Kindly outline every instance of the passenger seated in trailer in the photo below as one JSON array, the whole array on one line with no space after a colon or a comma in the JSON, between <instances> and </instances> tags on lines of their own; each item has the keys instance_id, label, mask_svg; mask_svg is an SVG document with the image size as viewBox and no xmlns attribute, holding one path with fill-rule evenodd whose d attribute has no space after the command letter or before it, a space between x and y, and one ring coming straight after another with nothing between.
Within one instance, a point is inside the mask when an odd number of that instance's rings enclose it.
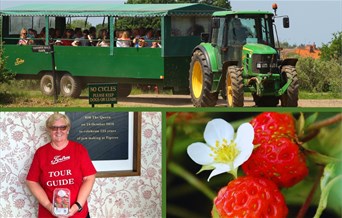
<instances>
[{"instance_id":1,"label":"passenger seated in trailer","mask_svg":"<svg viewBox=\"0 0 342 218\"><path fill-rule=\"evenodd\" d=\"M159 48L163 47L161 45L161 32L162 31L159 30L155 31L154 39L157 41L153 41L152 44L151 48Z\"/></svg>"},{"instance_id":2,"label":"passenger seated in trailer","mask_svg":"<svg viewBox=\"0 0 342 218\"><path fill-rule=\"evenodd\" d=\"M146 32L146 36L145 34L144 39L146 43L145 47L146 45L146 47L150 47L152 46L152 42L154 39L153 34L154 36L153 30L152 28L148 28Z\"/></svg>"},{"instance_id":3,"label":"passenger seated in trailer","mask_svg":"<svg viewBox=\"0 0 342 218\"><path fill-rule=\"evenodd\" d=\"M79 38L75 38L73 42L72 41L72 46L78 47L76 46L81 46L81 43Z\"/></svg>"},{"instance_id":4,"label":"passenger seated in trailer","mask_svg":"<svg viewBox=\"0 0 342 218\"><path fill-rule=\"evenodd\" d=\"M140 48L148 46L147 45L147 43L143 37L141 37L138 41L138 47Z\"/></svg>"},{"instance_id":5,"label":"passenger seated in trailer","mask_svg":"<svg viewBox=\"0 0 342 218\"><path fill-rule=\"evenodd\" d=\"M119 47L131 47L131 40L129 34L129 32L127 31L123 31L121 37L117 39L116 46Z\"/></svg>"},{"instance_id":6,"label":"passenger seated in trailer","mask_svg":"<svg viewBox=\"0 0 342 218\"><path fill-rule=\"evenodd\" d=\"M151 48L161 48L161 46L160 42L156 41L153 41L152 44Z\"/></svg>"},{"instance_id":7,"label":"passenger seated in trailer","mask_svg":"<svg viewBox=\"0 0 342 218\"><path fill-rule=\"evenodd\" d=\"M142 29L136 28L132 30L132 43L134 47L139 47L139 40L143 34Z\"/></svg>"},{"instance_id":8,"label":"passenger seated in trailer","mask_svg":"<svg viewBox=\"0 0 342 218\"><path fill-rule=\"evenodd\" d=\"M78 27L76 28L75 29L74 34L74 38L81 38L83 36L82 29Z\"/></svg>"},{"instance_id":9,"label":"passenger seated in trailer","mask_svg":"<svg viewBox=\"0 0 342 218\"><path fill-rule=\"evenodd\" d=\"M96 28L93 26L89 28L88 40L89 40L91 46L96 46L97 43L96 38Z\"/></svg>"},{"instance_id":10,"label":"passenger seated in trailer","mask_svg":"<svg viewBox=\"0 0 342 218\"><path fill-rule=\"evenodd\" d=\"M88 38L89 34L89 30L88 29L84 29L82 33L84 35L80 38L80 42L81 46L90 46L91 44L90 45L90 40Z\"/></svg>"},{"instance_id":11,"label":"passenger seated in trailer","mask_svg":"<svg viewBox=\"0 0 342 218\"><path fill-rule=\"evenodd\" d=\"M73 38L73 30L71 29L66 29L65 33L61 41L61 44L64 46L72 46L72 42L74 41Z\"/></svg>"},{"instance_id":12,"label":"passenger seated in trailer","mask_svg":"<svg viewBox=\"0 0 342 218\"><path fill-rule=\"evenodd\" d=\"M44 26L41 30L41 32L39 33L34 41L34 44L39 45L44 45L45 43L45 28Z\"/></svg>"},{"instance_id":13,"label":"passenger seated in trailer","mask_svg":"<svg viewBox=\"0 0 342 218\"><path fill-rule=\"evenodd\" d=\"M61 40L57 39L55 42L56 47L57 46L61 46L62 44Z\"/></svg>"},{"instance_id":14,"label":"passenger seated in trailer","mask_svg":"<svg viewBox=\"0 0 342 218\"><path fill-rule=\"evenodd\" d=\"M98 42L96 46L101 47L109 47L110 43L109 45L108 34L108 33L106 29L102 29L101 31L100 29L98 40Z\"/></svg>"},{"instance_id":15,"label":"passenger seated in trailer","mask_svg":"<svg viewBox=\"0 0 342 218\"><path fill-rule=\"evenodd\" d=\"M31 28L29 29L28 29L27 33L27 37L29 40L29 45L34 45L35 43L35 38L37 38L37 31Z\"/></svg>"},{"instance_id":16,"label":"passenger seated in trailer","mask_svg":"<svg viewBox=\"0 0 342 218\"><path fill-rule=\"evenodd\" d=\"M20 38L18 42L18 45L28 45L29 43L29 39L27 37L27 30L24 28L22 28L20 32Z\"/></svg>"}]
</instances>

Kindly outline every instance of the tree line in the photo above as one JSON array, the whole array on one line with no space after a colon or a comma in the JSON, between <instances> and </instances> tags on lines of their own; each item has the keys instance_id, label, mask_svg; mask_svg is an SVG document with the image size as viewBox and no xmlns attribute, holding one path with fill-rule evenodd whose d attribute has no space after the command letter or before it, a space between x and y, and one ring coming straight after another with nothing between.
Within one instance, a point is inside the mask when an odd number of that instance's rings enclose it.
<instances>
[{"instance_id":1,"label":"tree line","mask_svg":"<svg viewBox=\"0 0 342 218\"><path fill-rule=\"evenodd\" d=\"M300 90L304 91L313 92L331 92L337 95L336 97L342 98L342 32L333 33L333 36L330 42L326 44L323 44L320 50L320 58L314 59L309 57L305 58L300 57L297 63L296 67L299 79Z\"/></svg>"}]
</instances>

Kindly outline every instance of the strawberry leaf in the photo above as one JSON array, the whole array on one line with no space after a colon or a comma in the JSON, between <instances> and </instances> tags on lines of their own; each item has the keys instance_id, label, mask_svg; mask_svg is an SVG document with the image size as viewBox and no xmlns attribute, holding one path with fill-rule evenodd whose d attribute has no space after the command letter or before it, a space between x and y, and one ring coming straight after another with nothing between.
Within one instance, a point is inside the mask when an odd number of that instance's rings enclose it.
<instances>
[{"instance_id":1,"label":"strawberry leaf","mask_svg":"<svg viewBox=\"0 0 342 218\"><path fill-rule=\"evenodd\" d=\"M215 204L214 204L211 212L212 218L220 218L220 216L216 208Z\"/></svg>"},{"instance_id":2,"label":"strawberry leaf","mask_svg":"<svg viewBox=\"0 0 342 218\"><path fill-rule=\"evenodd\" d=\"M297 121L296 122L296 129L297 135L302 135L304 132L305 121L304 114L302 113L300 113L300 115Z\"/></svg>"},{"instance_id":3,"label":"strawberry leaf","mask_svg":"<svg viewBox=\"0 0 342 218\"><path fill-rule=\"evenodd\" d=\"M329 193L332 187L340 180L342 181L342 175L335 177L335 164L329 164L325 167L323 176L321 179L321 185L320 183L321 189L321 194L319 204L315 214L314 218L319 218L326 207L327 205Z\"/></svg>"},{"instance_id":4,"label":"strawberry leaf","mask_svg":"<svg viewBox=\"0 0 342 218\"><path fill-rule=\"evenodd\" d=\"M305 119L305 128L306 128L311 125L317 120L318 115L317 111L316 113L314 113L309 116Z\"/></svg>"}]
</instances>

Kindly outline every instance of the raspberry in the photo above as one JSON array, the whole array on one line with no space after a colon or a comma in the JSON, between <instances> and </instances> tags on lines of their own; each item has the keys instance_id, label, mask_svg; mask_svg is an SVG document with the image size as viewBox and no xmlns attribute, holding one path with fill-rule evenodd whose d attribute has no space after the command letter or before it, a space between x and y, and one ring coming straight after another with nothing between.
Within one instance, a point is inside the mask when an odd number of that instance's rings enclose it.
<instances>
[{"instance_id":1,"label":"raspberry","mask_svg":"<svg viewBox=\"0 0 342 218\"><path fill-rule=\"evenodd\" d=\"M280 187L290 187L301 181L308 173L308 168L307 168L304 156L295 142L296 137L295 132L294 121L291 115L275 113L276 112L267 112L259 115L251 121L255 131L255 136L253 144L258 145L261 145L255 149L250 157L242 166L242 168L246 175L257 176L264 177L273 181Z\"/></svg>"},{"instance_id":2,"label":"raspberry","mask_svg":"<svg viewBox=\"0 0 342 218\"><path fill-rule=\"evenodd\" d=\"M228 183L228 185L224 187L219 191L218 196L213 200L220 218L244 217L253 218L261 217L266 218L282 218L287 216L288 210L283 196L276 185L272 181L258 177L247 176L245 177L240 177Z\"/></svg>"}]
</instances>

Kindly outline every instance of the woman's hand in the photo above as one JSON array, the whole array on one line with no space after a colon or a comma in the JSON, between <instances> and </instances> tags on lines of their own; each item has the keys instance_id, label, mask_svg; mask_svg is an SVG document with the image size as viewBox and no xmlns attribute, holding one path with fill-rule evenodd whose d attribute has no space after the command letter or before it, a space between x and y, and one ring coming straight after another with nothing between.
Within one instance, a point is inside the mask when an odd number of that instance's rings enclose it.
<instances>
[{"instance_id":1,"label":"woman's hand","mask_svg":"<svg viewBox=\"0 0 342 218\"><path fill-rule=\"evenodd\" d=\"M67 216L68 217L70 217L77 213L79 208L78 207L76 204L73 204L69 210L69 212Z\"/></svg>"}]
</instances>

